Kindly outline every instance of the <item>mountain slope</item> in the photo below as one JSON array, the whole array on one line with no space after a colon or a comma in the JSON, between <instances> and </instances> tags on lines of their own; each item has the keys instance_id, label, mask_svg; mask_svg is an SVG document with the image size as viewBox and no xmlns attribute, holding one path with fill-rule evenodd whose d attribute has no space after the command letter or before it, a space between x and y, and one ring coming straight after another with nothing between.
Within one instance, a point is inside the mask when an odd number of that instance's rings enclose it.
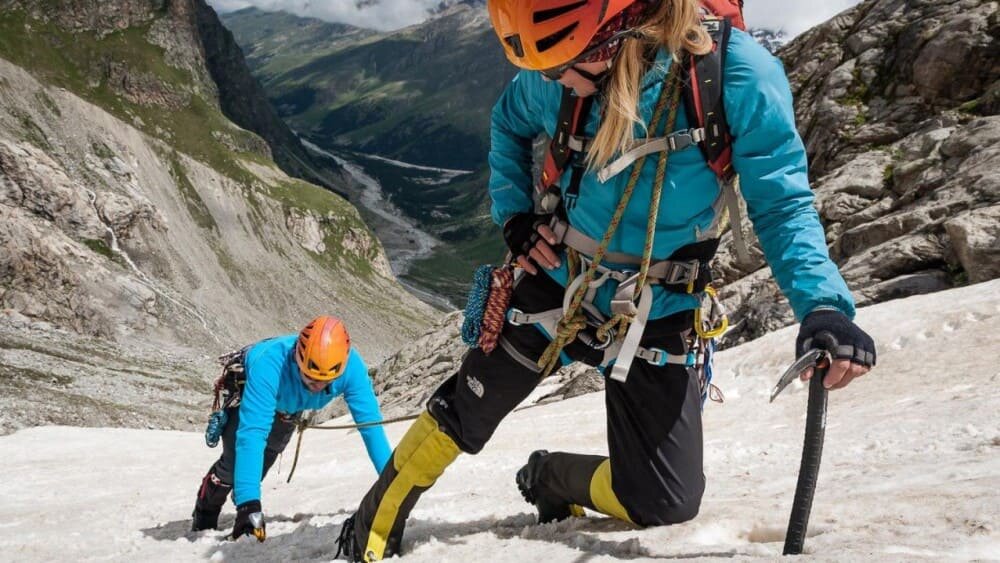
<instances>
[{"instance_id":1,"label":"mountain slope","mask_svg":"<svg viewBox=\"0 0 1000 563\"><path fill-rule=\"evenodd\" d=\"M996 415L1000 374L987 350L1000 348L1000 336L988 327L1000 317L1000 282L996 282L873 306L859 313L881 349L878 369L831 395L825 447L804 553L812 560L829 562L881 560L993 560L1000 551L1000 429ZM789 328L717 356L717 380L726 392L726 403L707 405L704 417L706 491L698 517L676 526L637 529L593 514L559 523L535 525L534 510L522 500L514 484L514 474L534 448L606 454L605 398L598 393L514 413L504 422L481 454L460 456L415 507L403 540L401 562L445 561L527 561L615 561L620 560L771 561L779 559L799 463L807 389L794 384L771 405L766 397L791 354L794 333ZM159 561L195 560L330 561L339 529L376 477L356 431L307 431L294 480L286 484L289 456L276 465L261 487L269 537L262 545L247 537L237 542L222 541L234 521L232 505L225 507L221 531L191 534L189 516L198 480L217 455L194 433L48 427L26 430L1 438L0 510L7 518L0 535L5 551L25 560L96 559ZM398 443L408 423L387 426L390 442Z\"/></svg>"},{"instance_id":2,"label":"mountain slope","mask_svg":"<svg viewBox=\"0 0 1000 563\"><path fill-rule=\"evenodd\" d=\"M243 50L248 67L263 80L281 73L290 66L306 58L310 59L329 54L341 48L364 40L378 32L344 24L330 23L311 18L303 18L283 12L269 12L252 7L220 14L223 24L234 34Z\"/></svg>"},{"instance_id":3,"label":"mountain slope","mask_svg":"<svg viewBox=\"0 0 1000 563\"><path fill-rule=\"evenodd\" d=\"M4 4L0 17L0 336L0 372L9 391L1 398L0 432L39 422L189 428L206 406L211 357L258 338L292 331L320 312L344 317L360 350L374 362L425 326L430 311L395 282L381 248L352 205L337 194L286 175L270 159L271 149L261 137L228 121L216 94L232 86L216 84L200 45L186 14L200 5L199 0L178 0L169 4L124 0L116 5L95 1L57 7L58 3Z\"/></svg>"}]
</instances>

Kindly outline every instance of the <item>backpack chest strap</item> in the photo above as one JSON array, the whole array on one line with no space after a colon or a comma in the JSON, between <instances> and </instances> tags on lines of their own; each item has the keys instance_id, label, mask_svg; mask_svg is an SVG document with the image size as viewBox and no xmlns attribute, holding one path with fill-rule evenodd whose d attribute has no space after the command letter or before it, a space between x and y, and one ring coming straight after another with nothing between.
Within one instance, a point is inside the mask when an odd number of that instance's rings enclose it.
<instances>
[{"instance_id":1,"label":"backpack chest strap","mask_svg":"<svg viewBox=\"0 0 1000 563\"><path fill-rule=\"evenodd\" d=\"M703 142L705 138L705 128L693 128L675 132L663 137L655 137L636 141L616 159L597 172L597 177L600 182L604 183L630 166L637 160L642 157L661 152L671 153L683 150Z\"/></svg>"}]
</instances>

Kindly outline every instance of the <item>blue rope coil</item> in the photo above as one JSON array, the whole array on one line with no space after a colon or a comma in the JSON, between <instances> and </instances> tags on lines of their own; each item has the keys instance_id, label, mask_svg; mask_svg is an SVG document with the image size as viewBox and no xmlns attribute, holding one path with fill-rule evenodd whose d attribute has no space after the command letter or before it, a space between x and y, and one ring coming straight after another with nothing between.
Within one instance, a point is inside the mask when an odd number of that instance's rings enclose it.
<instances>
[{"instance_id":1,"label":"blue rope coil","mask_svg":"<svg viewBox=\"0 0 1000 563\"><path fill-rule=\"evenodd\" d=\"M228 421L228 416L225 410L220 409L211 413L205 433L205 440L208 447L213 448L217 446Z\"/></svg>"},{"instance_id":2,"label":"blue rope coil","mask_svg":"<svg viewBox=\"0 0 1000 563\"><path fill-rule=\"evenodd\" d=\"M461 329L463 342L468 346L475 348L478 344L481 334L481 329L486 307L490 292L494 267L490 265L482 265L476 269L473 279L464 313L465 318Z\"/></svg>"}]
</instances>

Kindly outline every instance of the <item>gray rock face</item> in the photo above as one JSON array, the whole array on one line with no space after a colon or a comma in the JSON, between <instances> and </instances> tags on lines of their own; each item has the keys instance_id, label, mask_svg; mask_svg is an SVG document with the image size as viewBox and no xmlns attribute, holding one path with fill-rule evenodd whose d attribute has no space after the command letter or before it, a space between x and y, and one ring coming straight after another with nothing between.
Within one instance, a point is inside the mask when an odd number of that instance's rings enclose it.
<instances>
[{"instance_id":1,"label":"gray rock face","mask_svg":"<svg viewBox=\"0 0 1000 563\"><path fill-rule=\"evenodd\" d=\"M976 283L1000 277L1000 204L988 207L966 211L953 219L946 221L944 226L963 268L967 274L969 283Z\"/></svg>"},{"instance_id":2,"label":"gray rock face","mask_svg":"<svg viewBox=\"0 0 1000 563\"><path fill-rule=\"evenodd\" d=\"M839 264L860 305L953 287L957 284L991 279L997 275L996 207L1000 202L1000 119L997 115L996 92L1000 75L998 2L975 0L928 2L912 0L869 0L795 39L778 53L786 65L795 99L798 123L809 154L817 209L826 229L831 257ZM795 320L773 282L754 274L722 290L739 326L727 339L740 342ZM734 272L726 237L718 261L725 282L733 282L747 271Z\"/></svg>"}]
</instances>

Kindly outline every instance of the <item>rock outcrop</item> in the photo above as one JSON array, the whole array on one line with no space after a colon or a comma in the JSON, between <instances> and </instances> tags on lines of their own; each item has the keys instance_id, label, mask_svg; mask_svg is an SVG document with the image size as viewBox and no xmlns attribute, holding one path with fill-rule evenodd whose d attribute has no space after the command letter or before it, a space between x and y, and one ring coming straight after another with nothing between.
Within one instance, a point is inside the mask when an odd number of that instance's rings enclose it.
<instances>
[{"instance_id":1,"label":"rock outcrop","mask_svg":"<svg viewBox=\"0 0 1000 563\"><path fill-rule=\"evenodd\" d=\"M996 94L1000 87L1000 20L997 2L981 0L927 1L868 0L795 39L778 53L786 65L795 98L799 126L809 154L817 209L826 228L831 257L838 263L860 306L997 277L999 238L995 221L1000 211L1000 119ZM738 267L727 249L718 258L727 285L723 293L740 326L727 337L730 342L749 339L795 321L785 301L758 261L750 267Z\"/></svg>"},{"instance_id":2,"label":"rock outcrop","mask_svg":"<svg viewBox=\"0 0 1000 563\"><path fill-rule=\"evenodd\" d=\"M115 34L143 34L150 43L163 49L163 62L190 75L180 84L163 81L159 75L139 70L129 63L129 57L112 60L103 57L93 60L92 78L100 77L131 102L140 105L156 105L168 109L177 109L189 105L193 94L217 106L229 120L263 139L267 146L265 157L271 158L289 174L335 190L342 181L340 167L332 160L319 158L305 149L297 137L279 117L268 101L260 85L247 68L242 52L211 7L203 0L117 0L113 2L94 0L0 0L0 10L22 12L39 25L51 25L72 34L88 33L102 39Z\"/></svg>"}]
</instances>

